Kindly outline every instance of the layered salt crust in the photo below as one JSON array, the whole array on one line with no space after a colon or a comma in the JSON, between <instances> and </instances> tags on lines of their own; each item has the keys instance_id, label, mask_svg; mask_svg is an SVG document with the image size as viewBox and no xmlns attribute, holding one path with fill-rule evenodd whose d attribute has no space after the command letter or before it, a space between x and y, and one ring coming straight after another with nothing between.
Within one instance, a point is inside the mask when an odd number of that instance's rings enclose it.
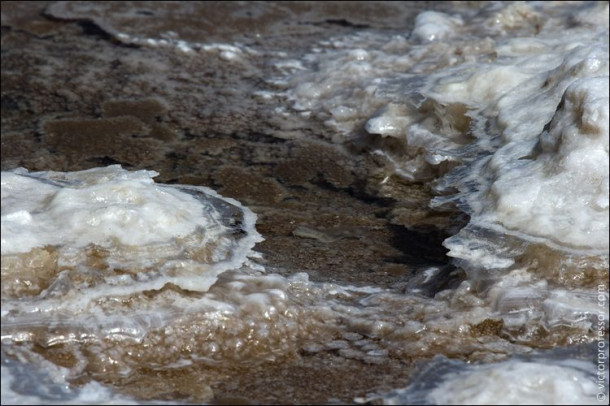
<instances>
[{"instance_id":1,"label":"layered salt crust","mask_svg":"<svg viewBox=\"0 0 610 406\"><path fill-rule=\"evenodd\" d=\"M163 371L203 364L216 366L236 361L244 365L276 359L293 352L337 351L341 356L373 364L387 357L429 359L438 353L475 362L438 377L440 382L423 393L414 385L386 394L370 395L394 405L410 399L431 403L556 402L595 404L597 391L590 378L597 365L587 360L564 362L566 354L518 359L507 358L541 349L597 342L600 323L608 324L609 147L608 50L608 3L492 3L476 9L456 9L455 13L421 12L411 33L392 36L372 33L329 39L297 61L276 55L278 77L268 79L277 97L287 101L278 109L279 137L298 137L290 123L296 113L325 122L328 140L339 143L369 142L371 148L387 165L387 175L397 174L412 182L426 182L437 196L430 204L438 210L456 206L469 215L469 224L444 242L455 265L468 275L458 288L441 291L433 299L421 293L427 280L442 274L442 268L431 268L405 292L313 282L302 272L288 278L269 273L256 262L255 244L262 239L255 229L255 215L247 208L206 188L155 184L152 171L128 171L116 166L69 173L16 171L2 172L2 341L21 345L10 350L22 363L38 365L59 383L91 376L90 386L64 393L56 399L79 401L89 392L109 401L125 399L96 385L123 377L142 367ZM36 374L3 358L3 399L29 402L15 384L16 378ZM34 351L35 347L57 348L67 361L60 371ZM180 43L177 52L193 52L201 47ZM494 397L509 385L510 398ZM41 392L33 396L43 402L53 398ZM202 383L201 398L212 391ZM148 46L171 45L150 40Z\"/></svg>"}]
</instances>

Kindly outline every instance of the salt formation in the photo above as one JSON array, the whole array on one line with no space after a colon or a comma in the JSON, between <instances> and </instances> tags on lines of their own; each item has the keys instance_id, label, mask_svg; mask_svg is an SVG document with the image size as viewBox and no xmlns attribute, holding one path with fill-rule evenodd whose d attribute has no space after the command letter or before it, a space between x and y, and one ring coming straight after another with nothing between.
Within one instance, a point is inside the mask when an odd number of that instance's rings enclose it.
<instances>
[{"instance_id":1,"label":"salt formation","mask_svg":"<svg viewBox=\"0 0 610 406\"><path fill-rule=\"evenodd\" d=\"M535 353L529 356L522 356L494 364L479 364L469 365L459 361L437 357L417 374L408 388L393 391L384 397L384 404L567 404L596 404L608 394L597 386L597 380L595 372L590 363L581 358L594 353L594 347L580 347L583 354L576 353L571 355L576 359L565 359L565 350L556 350L546 353Z\"/></svg>"},{"instance_id":2,"label":"salt formation","mask_svg":"<svg viewBox=\"0 0 610 406\"><path fill-rule=\"evenodd\" d=\"M424 181L445 174L458 164L466 165L445 177L438 187L438 192L458 186L460 193L449 198L462 206L472 218L469 228L483 228L516 235L531 241L544 241L556 247L602 253L608 252L608 21L602 18L592 20L592 15L607 15L607 4L584 4L571 6L516 3L507 6L488 5L477 14L465 10L462 16L431 12L421 13L409 38L398 36L390 39L370 34L330 40L314 53L307 55L304 65L294 72L295 89L288 91L296 109L320 116L336 133L332 139L346 141L359 136L361 125L368 133L399 140L403 143L402 151L396 151L392 144L380 149L402 176L415 181ZM448 242L452 255L460 258L469 255L461 250L464 240L454 239ZM566 27L568 20L575 22L567 34L557 35L557 27ZM448 199L439 197L434 204L442 205Z\"/></svg>"},{"instance_id":3,"label":"salt formation","mask_svg":"<svg viewBox=\"0 0 610 406\"><path fill-rule=\"evenodd\" d=\"M50 308L78 309L94 298L115 294L125 294L160 288L169 282L185 289L206 291L220 272L240 267L260 237L254 228L255 216L236 201L222 198L212 190L205 188L158 185L152 181L153 171L129 172L115 165L109 167L69 173L51 172L29 173L23 170L2 173L2 240L3 298L21 299L24 293L31 297L32 306L40 313L49 304ZM22 313L26 304L20 301L2 303L4 312L18 302Z\"/></svg>"},{"instance_id":4,"label":"salt formation","mask_svg":"<svg viewBox=\"0 0 610 406\"><path fill-rule=\"evenodd\" d=\"M452 12L423 12L411 32L367 32L324 40L296 61L283 53L269 53L280 77L266 78L270 86L259 94L290 101L276 110L277 135L303 136L293 117L308 117L327 126L322 136L335 143L367 145L384 165L384 174L425 186L436 195L430 205L437 210L457 207L469 216L468 224L444 241L454 266L466 274L459 286L424 296L422 285L446 276L439 266L424 267L421 284L407 282L402 290L314 282L296 268L283 277L253 262L257 234L254 214L233 199L226 199L207 188L154 184L152 171L129 172L116 166L72 173L12 171L2 173L2 328L6 351L22 362L43 365L35 349L55 363L67 362L65 382L82 378L110 382L141 378L140 369L207 379L226 366L242 368L290 355L326 352L370 365L392 360L430 359L435 353L485 364L444 376L437 389L427 391L425 402L487 402L500 388L512 390L509 401L590 402L595 391L584 372L592 363L523 362L506 357L559 346L569 348L576 343L607 342L608 305L609 190L608 3L530 3L457 4ZM190 45L180 40L143 39L136 42L143 46L219 52L232 63L258 55L244 47ZM207 401L213 394L204 383L187 393ZM296 227L293 234L330 242L306 227Z\"/></svg>"},{"instance_id":5,"label":"salt formation","mask_svg":"<svg viewBox=\"0 0 610 406\"><path fill-rule=\"evenodd\" d=\"M454 263L465 271L468 277L456 290L437 293L433 302L445 301L451 310L443 321L443 311L425 310L422 323L409 322L394 332L406 341L427 328L430 341L422 337L420 342L434 342L432 331L453 331L457 336L487 326L507 336L512 344L557 346L580 342L572 333L578 331L590 340L607 340L607 333L597 336L598 326L607 326L609 222L608 200L609 180L608 3L487 3L483 7L456 9L454 13L426 12L419 15L412 33L393 36L371 33L334 38L323 42L292 69L287 92L294 110L324 120L330 140L351 145L362 139L373 140L374 153L385 158L388 170L411 182L426 183L437 195L430 204L437 210L456 206L470 217L467 225L444 242ZM448 397L426 400L443 403L453 397L462 402L479 401L465 387L468 377L445 389ZM527 399L526 383L538 379L528 365L497 365L498 377L504 369L526 376L518 386ZM582 376L569 370L542 365L553 378L542 385L554 385L562 380L583 382ZM596 389L585 385L572 392L585 396L571 401L590 401ZM495 390L496 383L488 382L478 387L484 402ZM545 392L544 402L552 402L562 393ZM453 353L453 344L443 341L442 352ZM402 308L419 321L411 306ZM458 340L463 351L468 341Z\"/></svg>"}]
</instances>

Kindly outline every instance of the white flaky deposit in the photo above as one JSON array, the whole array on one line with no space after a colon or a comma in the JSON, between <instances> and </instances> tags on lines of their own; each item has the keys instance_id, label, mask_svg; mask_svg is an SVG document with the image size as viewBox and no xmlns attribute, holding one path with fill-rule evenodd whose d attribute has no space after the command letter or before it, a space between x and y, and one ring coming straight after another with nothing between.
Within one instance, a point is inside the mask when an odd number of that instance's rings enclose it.
<instances>
[{"instance_id":1,"label":"white flaky deposit","mask_svg":"<svg viewBox=\"0 0 610 406\"><path fill-rule=\"evenodd\" d=\"M509 361L502 363L473 368L467 371L451 374L445 377L442 383L428 394L427 399L432 403L442 405L458 405L462 404L479 405L494 405L507 404L516 405L557 404L596 404L598 391L590 375L585 373L580 369L559 365L553 365L537 362ZM581 363L590 368L591 364Z\"/></svg>"},{"instance_id":2,"label":"white flaky deposit","mask_svg":"<svg viewBox=\"0 0 610 406\"><path fill-rule=\"evenodd\" d=\"M596 364L580 359L565 360L560 352L550 352L545 355L541 353L535 354L528 360L516 358L501 362L489 364L466 364L459 361L446 359L439 357L432 361L414 378L414 382L407 388L395 390L382 396L383 403L391 405L402 404L473 405L534 405L557 404L569 405L600 404L608 395L607 388L597 386L605 381L596 381Z\"/></svg>"},{"instance_id":3,"label":"white flaky deposit","mask_svg":"<svg viewBox=\"0 0 610 406\"><path fill-rule=\"evenodd\" d=\"M287 60L282 52L274 55L279 78L267 78L279 93L260 91L259 97L287 97L293 102L276 107L278 128L295 138L312 132L296 128L291 118L304 116L326 127L317 134L341 143L371 144L379 162L410 181L424 183L439 194L432 205L455 204L469 215L469 224L443 243L466 278L454 289L444 289L429 297L422 294L428 282L447 282L442 268L427 268L421 283L410 279L405 287L382 289L375 286L346 287L312 281L292 268L290 277L264 273L247 259L260 236L254 228L255 215L232 199L225 199L207 188L155 184L149 171L128 172L116 166L73 173L14 171L2 174L2 337L14 358L17 349L35 343L40 350L60 346L77 361L68 373L107 382L144 369L178 368L204 362L206 366L245 366L290 354L330 351L340 357L371 364L397 360L428 359L437 354L483 362L506 360L505 355L578 343L596 344L608 319L607 303L608 227L608 4L571 2L453 4L451 12L422 12L411 30L384 31L362 30L359 34L328 39L311 50L296 49L299 60ZM500 401L508 403L594 403L596 390L589 378L596 365L512 360L491 365L475 364L441 376L414 402L399 397L397 403L489 403L508 391ZM146 40L145 46L176 46L177 57L198 55L193 51L217 52L225 60L238 62L247 54L229 46L187 44L179 41ZM18 387L19 375L7 382L19 394L30 392Z\"/></svg>"},{"instance_id":4,"label":"white flaky deposit","mask_svg":"<svg viewBox=\"0 0 610 406\"><path fill-rule=\"evenodd\" d=\"M427 41L437 41L446 39L455 34L456 29L463 24L461 18L448 15L443 13L432 11L425 11L418 15L415 22L415 27L411 33L410 39L414 40Z\"/></svg>"},{"instance_id":5,"label":"white flaky deposit","mask_svg":"<svg viewBox=\"0 0 610 406\"><path fill-rule=\"evenodd\" d=\"M162 188L154 184L152 178L158 174L153 171L142 171L130 172L115 166L67 174L59 174L51 172L31 173L24 171L2 172L2 255L27 252L36 247L53 246L71 246L80 248L90 244L109 246L116 244L135 246L147 245L187 236L198 227L207 227L212 223L205 215L200 203L192 196L171 188ZM49 179L66 180L66 185L48 183Z\"/></svg>"},{"instance_id":6,"label":"white flaky deposit","mask_svg":"<svg viewBox=\"0 0 610 406\"><path fill-rule=\"evenodd\" d=\"M425 338L405 353L440 344L430 333L436 329L449 332L461 352L466 342L456 339L463 333L477 337L478 328L495 323L511 343L535 346L552 336L553 346L593 340L596 326L607 325L607 292L609 209L608 125L609 29L607 2L572 3L562 2L496 2L454 6L450 12L421 12L411 31L388 33L365 32L326 40L290 68L284 61L286 92L292 109L326 124L325 136L333 142L359 146L366 141L390 171L412 182L427 184L437 195L430 204L438 210L459 208L469 216L468 224L444 242L455 264L468 275L457 289L438 292L431 304L446 299L447 314L427 308L419 320L408 306L398 307L412 318L393 331L392 342L407 343L416 333ZM496 401L508 403L594 403L596 390L582 368L573 369L567 364L510 362L469 370L458 376L446 376L431 397L399 398L395 404L446 403L476 404ZM587 339L566 338L567 330L581 331ZM493 400L505 388L511 391L507 398ZM453 343L443 341L442 347L447 355ZM507 342L490 340L500 347Z\"/></svg>"},{"instance_id":7,"label":"white flaky deposit","mask_svg":"<svg viewBox=\"0 0 610 406\"><path fill-rule=\"evenodd\" d=\"M427 11L420 14L410 35L389 37L370 33L328 40L303 59L305 65L294 71L288 95L294 101L293 108L323 119L330 129L329 136L336 141L347 142L365 132L399 140L405 148L400 152L383 144L379 152L388 157L396 172L413 181L428 181L443 175L456 164L464 164L460 169L449 173L437 187L440 191L458 188L459 193L450 198L437 199L436 205L449 200L457 203L472 217L469 228L488 229L511 234L528 241L544 242L555 248L607 254L609 245L608 196L608 3L491 3L471 9L465 8L454 14ZM469 257L463 248L466 237L463 232L461 237L446 242L454 257Z\"/></svg>"},{"instance_id":8,"label":"white flaky deposit","mask_svg":"<svg viewBox=\"0 0 610 406\"><path fill-rule=\"evenodd\" d=\"M609 130L608 119L609 104L608 93L608 76L581 79L573 82L563 94L562 101L550 123L549 129L542 132L538 140L536 157L508 162L504 158L491 164L497 176L490 188L490 200L495 203L494 212L485 214L512 230L517 230L530 235L543 237L570 246L607 250L609 242L608 217L609 170L608 137Z\"/></svg>"},{"instance_id":9,"label":"white flaky deposit","mask_svg":"<svg viewBox=\"0 0 610 406\"><path fill-rule=\"evenodd\" d=\"M152 289L159 289L169 283L191 290L205 291L214 283L221 272L241 267L252 252L252 248L261 238L254 228L256 216L233 199L223 198L211 189L200 187L155 184L152 178L158 174L153 171L127 171L116 165L76 172L31 172L21 169L2 173L2 276L3 310L13 309L21 314L49 311L53 313L70 312L87 315L88 310L98 313L99 309L94 303L98 299L114 295L129 295ZM29 296L31 300L25 301L23 295Z\"/></svg>"}]
</instances>

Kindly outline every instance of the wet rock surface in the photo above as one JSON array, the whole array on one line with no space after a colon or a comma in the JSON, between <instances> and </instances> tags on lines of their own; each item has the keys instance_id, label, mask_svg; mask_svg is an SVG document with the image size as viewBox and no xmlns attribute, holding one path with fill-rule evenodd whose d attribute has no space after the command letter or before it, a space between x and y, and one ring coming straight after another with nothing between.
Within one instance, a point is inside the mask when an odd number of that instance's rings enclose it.
<instances>
[{"instance_id":1,"label":"wet rock surface","mask_svg":"<svg viewBox=\"0 0 610 406\"><path fill-rule=\"evenodd\" d=\"M419 271L429 266L443 266L452 273L441 242L463 221L454 213L433 212L427 207L431 194L427 187L387 175L386 162L378 156L366 154L358 144L331 144L322 123L296 113L278 117L275 108L288 101L263 93L275 91L273 59L281 52L297 56L317 41L332 35L361 30L407 30L417 12L431 6L425 2L408 3L220 3L11 2L2 4L2 170L24 167L31 171L72 171L118 163L127 169L149 169L159 172L156 182L208 186L243 203L258 215L257 229L266 239L256 247L267 270L286 276L305 271L313 281L404 290ZM105 382L136 398L196 401L212 400L219 403L303 403L350 402L356 397L393 388L411 374L411 363L404 358L386 357L380 366L355 357L347 357L338 349L294 354L249 368L200 365L170 371L142 370L125 379ZM64 361L61 348L39 348L40 353L60 366ZM202 45L195 50L183 51L174 41L176 37ZM430 295L448 286L449 282L428 286ZM481 335L496 328L493 324L480 326ZM245 44L226 50L216 44ZM153 43L144 39L153 38L167 42Z\"/></svg>"}]
</instances>

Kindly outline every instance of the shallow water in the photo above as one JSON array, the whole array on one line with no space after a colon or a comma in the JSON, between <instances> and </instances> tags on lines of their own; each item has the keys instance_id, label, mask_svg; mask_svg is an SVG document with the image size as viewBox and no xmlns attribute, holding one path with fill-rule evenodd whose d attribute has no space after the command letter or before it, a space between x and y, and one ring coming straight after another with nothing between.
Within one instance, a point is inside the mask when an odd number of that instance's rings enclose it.
<instances>
[{"instance_id":1,"label":"shallow water","mask_svg":"<svg viewBox=\"0 0 610 406\"><path fill-rule=\"evenodd\" d=\"M522 403L605 404L608 394L608 3L258 3L218 5L188 3L136 4L55 2L30 6L15 2L2 9L2 403L363 403Z\"/></svg>"}]
</instances>

